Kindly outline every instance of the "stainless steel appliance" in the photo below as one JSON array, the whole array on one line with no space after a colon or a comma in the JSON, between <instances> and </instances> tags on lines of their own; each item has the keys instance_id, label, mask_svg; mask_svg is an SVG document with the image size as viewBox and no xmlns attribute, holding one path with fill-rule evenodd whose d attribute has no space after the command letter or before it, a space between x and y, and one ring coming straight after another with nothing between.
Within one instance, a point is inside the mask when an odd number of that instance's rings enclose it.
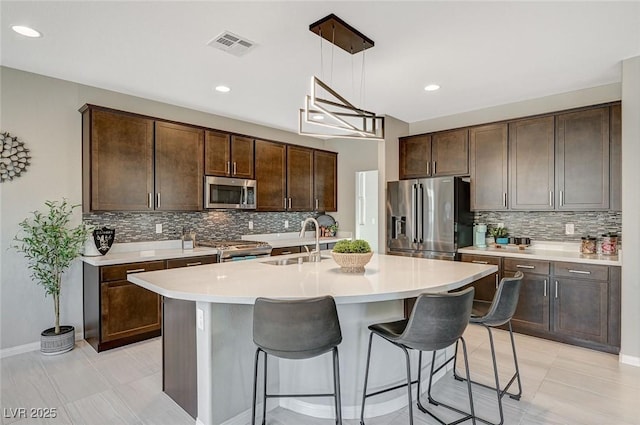
<instances>
[{"instance_id":1,"label":"stainless steel appliance","mask_svg":"<svg viewBox=\"0 0 640 425\"><path fill-rule=\"evenodd\" d=\"M266 256L270 256L272 248L269 244L265 242L241 240L228 240L224 241L203 241L199 242L199 245L215 248L219 250L218 259L221 262L236 261L256 258Z\"/></svg>"},{"instance_id":2,"label":"stainless steel appliance","mask_svg":"<svg viewBox=\"0 0 640 425\"><path fill-rule=\"evenodd\" d=\"M387 253L400 255L453 260L458 247L471 246L473 239L473 216L470 210L470 193L469 184L458 177L442 177L436 178L388 182L386 210L387 218Z\"/></svg>"},{"instance_id":3,"label":"stainless steel appliance","mask_svg":"<svg viewBox=\"0 0 640 425\"><path fill-rule=\"evenodd\" d=\"M205 208L234 209L256 209L256 180L221 177L208 176L205 179Z\"/></svg>"}]
</instances>

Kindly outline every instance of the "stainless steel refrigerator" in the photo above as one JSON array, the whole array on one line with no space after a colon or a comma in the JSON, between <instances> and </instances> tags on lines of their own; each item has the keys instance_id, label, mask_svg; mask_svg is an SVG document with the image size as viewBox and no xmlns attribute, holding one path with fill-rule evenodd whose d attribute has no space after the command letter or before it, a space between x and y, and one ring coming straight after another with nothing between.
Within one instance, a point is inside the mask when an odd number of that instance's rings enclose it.
<instances>
[{"instance_id":1,"label":"stainless steel refrigerator","mask_svg":"<svg viewBox=\"0 0 640 425\"><path fill-rule=\"evenodd\" d=\"M424 179L387 182L387 200L386 204L387 226L387 253L391 254L454 260L457 248L472 245L473 215L470 211L470 194L469 183L458 177L443 177Z\"/></svg>"}]
</instances>

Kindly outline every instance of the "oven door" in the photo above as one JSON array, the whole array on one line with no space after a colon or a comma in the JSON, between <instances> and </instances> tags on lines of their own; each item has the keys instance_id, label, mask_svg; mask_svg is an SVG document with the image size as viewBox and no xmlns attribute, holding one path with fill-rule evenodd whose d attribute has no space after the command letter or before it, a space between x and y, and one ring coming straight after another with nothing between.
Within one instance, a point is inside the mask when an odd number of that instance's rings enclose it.
<instances>
[{"instance_id":1,"label":"oven door","mask_svg":"<svg viewBox=\"0 0 640 425\"><path fill-rule=\"evenodd\" d=\"M255 196L256 180L254 180L207 176L205 179L205 208L234 209L256 209Z\"/></svg>"}]
</instances>

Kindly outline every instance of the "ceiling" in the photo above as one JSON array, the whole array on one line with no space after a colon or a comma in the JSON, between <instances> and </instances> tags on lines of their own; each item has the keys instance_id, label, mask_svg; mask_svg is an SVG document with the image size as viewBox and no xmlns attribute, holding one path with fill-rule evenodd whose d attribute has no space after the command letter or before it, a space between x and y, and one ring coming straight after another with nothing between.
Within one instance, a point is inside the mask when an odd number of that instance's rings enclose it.
<instances>
[{"instance_id":1,"label":"ceiling","mask_svg":"<svg viewBox=\"0 0 640 425\"><path fill-rule=\"evenodd\" d=\"M331 2L327 1L187 2L1 1L1 65L286 130L297 131L297 113L309 91L311 75L317 75L355 105L411 123L422 120L621 81L621 60L640 55L640 1L620 2L383 2L375 1ZM309 25L332 12L376 42L365 54L365 90L361 91L362 53L353 56L325 41L321 48L320 37L308 30ZM249 39L258 45L240 58L206 45L225 29ZM43 33L43 39L30 39L14 33L9 27L18 24L32 26ZM429 83L438 83L442 88L434 93L422 90ZM225 95L212 89L221 83L232 88Z\"/></svg>"}]
</instances>

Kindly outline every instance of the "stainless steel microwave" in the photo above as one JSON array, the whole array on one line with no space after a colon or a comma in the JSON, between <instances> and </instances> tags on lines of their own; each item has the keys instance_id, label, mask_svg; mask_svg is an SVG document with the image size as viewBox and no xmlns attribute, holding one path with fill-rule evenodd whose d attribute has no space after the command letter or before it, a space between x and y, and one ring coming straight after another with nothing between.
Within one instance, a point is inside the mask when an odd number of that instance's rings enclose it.
<instances>
[{"instance_id":1,"label":"stainless steel microwave","mask_svg":"<svg viewBox=\"0 0 640 425\"><path fill-rule=\"evenodd\" d=\"M234 209L256 209L256 180L221 177L207 176L205 179L205 208Z\"/></svg>"}]
</instances>

